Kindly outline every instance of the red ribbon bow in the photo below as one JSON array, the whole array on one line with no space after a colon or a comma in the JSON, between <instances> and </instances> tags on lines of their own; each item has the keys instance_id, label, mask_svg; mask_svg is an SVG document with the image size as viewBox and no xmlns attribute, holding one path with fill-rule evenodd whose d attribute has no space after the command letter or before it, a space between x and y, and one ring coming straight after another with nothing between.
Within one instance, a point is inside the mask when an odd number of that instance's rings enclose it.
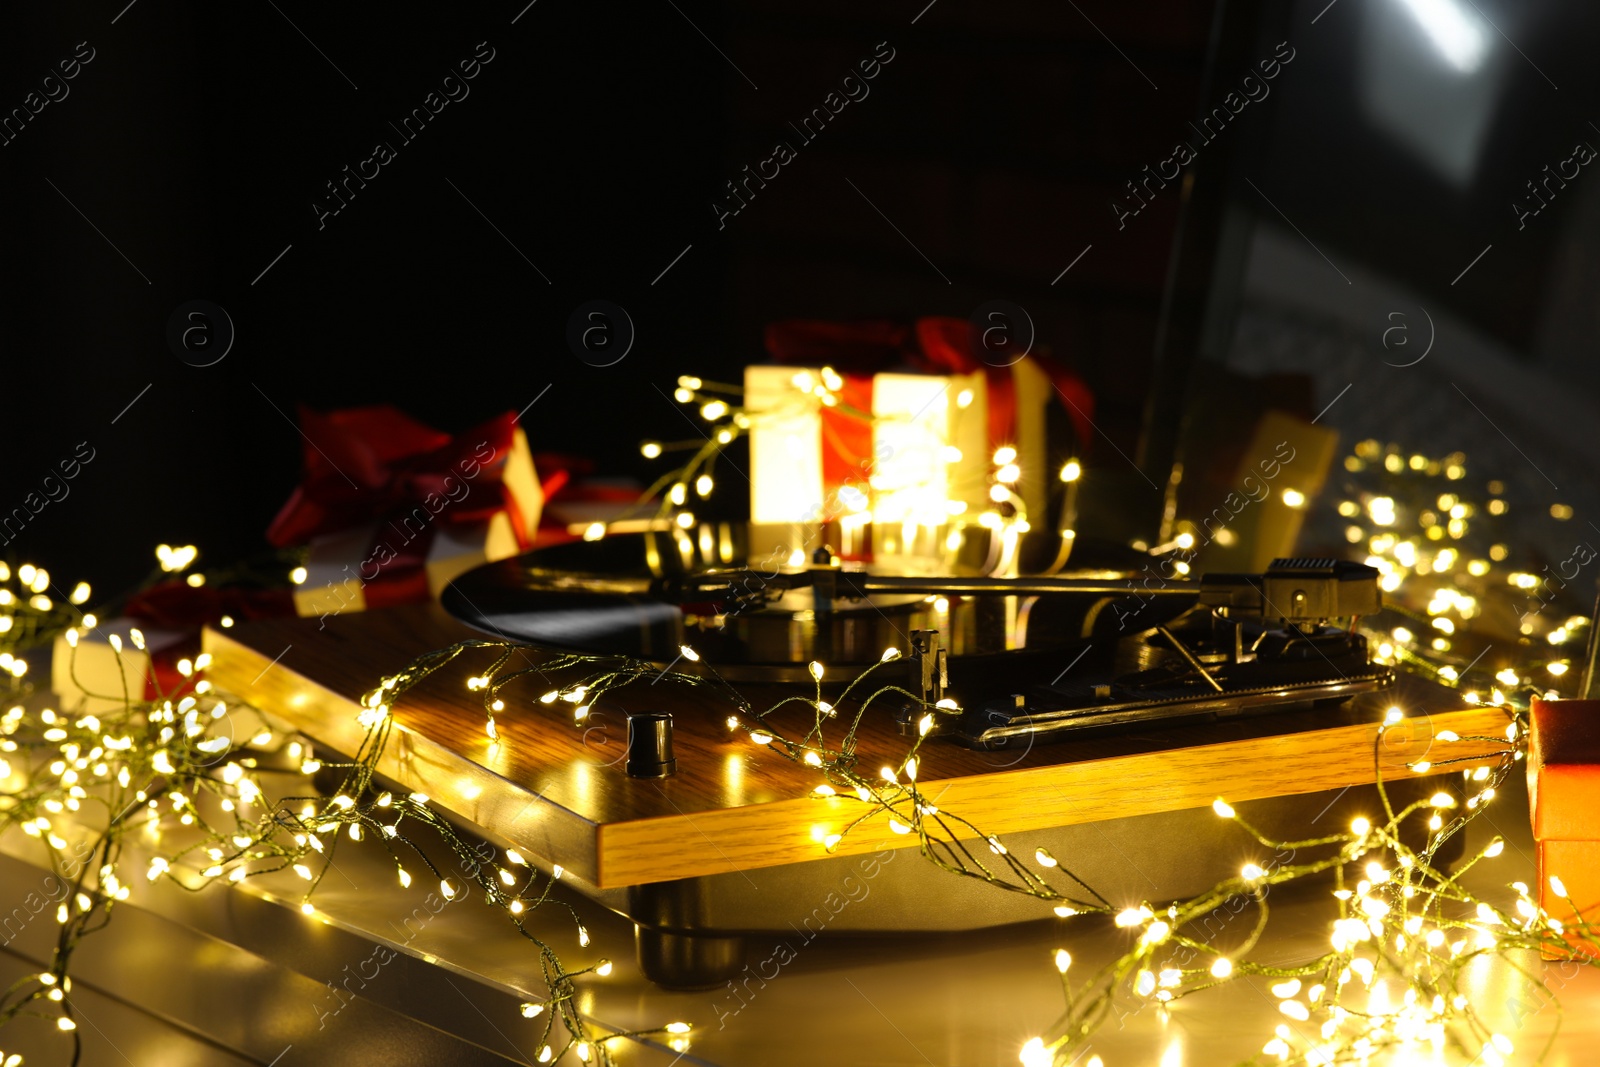
<instances>
[{"instance_id":1,"label":"red ribbon bow","mask_svg":"<svg viewBox=\"0 0 1600 1067\"><path fill-rule=\"evenodd\" d=\"M267 530L267 539L276 547L302 544L319 535L336 532L424 506L440 520L459 523L485 520L510 507L518 539L525 537L524 523L502 481L505 459L512 445L516 416L510 411L454 437L415 421L391 405L376 405L318 413L302 407L299 418L304 439L304 477ZM470 482L471 490L462 494L455 486Z\"/></svg>"},{"instance_id":2,"label":"red ribbon bow","mask_svg":"<svg viewBox=\"0 0 1600 1067\"><path fill-rule=\"evenodd\" d=\"M123 610L123 614L149 627L173 630L190 630L205 624L216 624L224 615L243 620L294 616L293 592L285 588L220 587L211 585L190 588L184 581L171 580L134 594Z\"/></svg>"}]
</instances>

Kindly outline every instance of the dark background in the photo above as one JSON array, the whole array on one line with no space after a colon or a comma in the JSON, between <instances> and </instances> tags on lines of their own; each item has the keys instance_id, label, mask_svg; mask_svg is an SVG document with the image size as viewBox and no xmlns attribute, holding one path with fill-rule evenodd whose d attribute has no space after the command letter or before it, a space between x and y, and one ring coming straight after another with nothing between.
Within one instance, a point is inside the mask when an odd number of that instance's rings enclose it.
<instances>
[{"instance_id":1,"label":"dark background","mask_svg":"<svg viewBox=\"0 0 1600 1067\"><path fill-rule=\"evenodd\" d=\"M17 8L0 47L0 106L11 109L84 40L96 58L0 152L1 360L12 429L0 473L0 508L11 509L84 440L97 456L6 550L110 590L146 572L155 542L196 543L212 564L264 547L261 533L297 478L302 443L289 423L299 403L322 409L386 400L451 431L545 395L523 417L534 447L592 455L610 472L647 475L638 440L690 433L668 396L679 373L728 378L761 356L761 327L776 318L965 316L987 299L1011 299L1030 310L1043 344L1077 367L1099 395L1101 429L1133 451L1178 199L1172 190L1119 233L1108 203L1119 185L1162 157L1196 104L1211 4L1015 3L762 3L727 6L691 0L602 5L556 0L481 5L237 3L114 2ZM568 314L595 297L625 306L639 336L626 360L604 370L581 364L564 343ZM187 366L165 344L168 315L192 298L224 306L238 331L232 352L211 368ZM851 104L809 145L787 131L883 41L896 51L861 102ZM483 40L496 51L461 102L449 104L410 145L389 130ZM768 156L776 137L795 143L799 157L720 231L711 204L743 167ZM311 203L383 139L399 156L319 231ZM1050 282L1091 242L1095 249L1054 286Z\"/></svg>"}]
</instances>

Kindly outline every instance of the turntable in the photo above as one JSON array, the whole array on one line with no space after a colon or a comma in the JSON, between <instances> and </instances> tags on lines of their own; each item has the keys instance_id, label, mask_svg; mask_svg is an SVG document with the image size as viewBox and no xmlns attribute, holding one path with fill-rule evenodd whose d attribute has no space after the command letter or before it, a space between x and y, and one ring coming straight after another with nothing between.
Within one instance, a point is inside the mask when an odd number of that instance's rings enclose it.
<instances>
[{"instance_id":1,"label":"turntable","mask_svg":"<svg viewBox=\"0 0 1600 1067\"><path fill-rule=\"evenodd\" d=\"M848 680L878 663L886 648L904 653L903 684L922 701L907 701L899 718L904 725L951 698L965 713L942 731L959 743L986 749L1156 720L1225 716L1312 706L1391 685L1393 673L1372 663L1354 620L1381 610L1377 571L1365 565L1336 560L1278 559L1262 576L1222 575L1141 583L1101 571L1014 578L959 572L942 576L840 563L827 545L769 570L746 565L746 528L719 523L685 531L675 525L539 551L475 570L451 585L442 601L449 612L477 630L546 648L639 658L689 673L709 671L733 683L809 683L809 664L820 663L830 678Z\"/></svg>"},{"instance_id":2,"label":"turntable","mask_svg":"<svg viewBox=\"0 0 1600 1067\"><path fill-rule=\"evenodd\" d=\"M1505 712L1462 704L1453 691L1375 667L1347 620L1377 607L1370 572L1356 564L1282 560L1264 573L1131 582L1125 573L1087 571L1003 578L960 567L948 577L839 564L831 552L750 567L741 528L714 524L679 537L662 530L555 547L467 573L444 600L473 630L435 604L310 620L262 620L206 633L213 681L289 722L323 748L352 753L362 742L358 702L373 680L415 656L486 632L521 643L533 668L561 649L648 660L674 672L714 672L752 702L815 692L806 665L823 661L829 681L876 663L917 699L865 715L854 737L858 758L872 767L904 755L913 711L943 701L960 705L921 749L919 786L942 807L1029 851L1045 846L1116 905L1191 896L1237 870L1250 848L1208 810L1220 793L1266 833L1290 837L1376 810L1370 785L1380 769L1402 803L1442 781L1412 771L1444 729L1456 731L1451 757L1492 760L1495 747L1472 739L1504 732ZM1051 917L1049 903L949 874L904 849L918 842L874 817L848 833L830 856L819 842L860 812L814 792L816 773L727 729L725 689L637 682L597 702L583 728L531 698L497 718L501 744L490 746L463 662L457 677L440 671L398 704L381 774L547 869L562 865L564 883L635 921L644 973L669 987L719 985L820 913L829 933L948 933ZM629 759L628 719L671 732L672 762ZM866 878L871 892L836 915L817 906ZM1391 706L1406 716L1384 729ZM904 662L881 663L892 646Z\"/></svg>"}]
</instances>

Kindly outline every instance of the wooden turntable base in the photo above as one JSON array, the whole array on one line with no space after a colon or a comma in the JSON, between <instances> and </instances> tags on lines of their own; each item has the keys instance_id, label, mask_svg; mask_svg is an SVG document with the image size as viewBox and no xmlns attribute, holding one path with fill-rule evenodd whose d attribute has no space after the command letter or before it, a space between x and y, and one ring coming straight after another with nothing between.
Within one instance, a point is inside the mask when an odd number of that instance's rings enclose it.
<instances>
[{"instance_id":1,"label":"wooden turntable base","mask_svg":"<svg viewBox=\"0 0 1600 1067\"><path fill-rule=\"evenodd\" d=\"M823 858L821 839L861 813L858 801L812 796L821 775L727 729L728 706L714 696L665 681L624 687L596 706L585 729L573 726L569 704L538 704L539 694L576 678L529 679L526 690L507 694L508 709L496 718L502 741L491 753L481 706L464 684L493 654L469 652L407 695L393 710L396 725L379 771L513 846L562 866L593 887L608 889L769 867ZM1455 703L1453 694L1403 684L1383 697L1330 711L1292 711L1187 725L1149 723L1129 733L980 753L937 738L924 746L919 781L930 801L997 836L1205 806L1219 795L1235 802L1373 783L1380 765L1386 779L1416 776L1405 765L1427 757L1489 759L1504 744L1436 741L1437 732L1503 737L1507 712ZM314 619L260 621L205 632L212 681L341 753L355 752L365 733L357 721L359 696L421 653L479 636L431 605ZM675 717L676 776L661 780L631 779L624 770L627 713L669 711ZM899 762L908 745L886 711L865 721L858 735L862 768ZM915 836L891 834L881 814L839 843L840 856L914 845ZM740 687L758 708L777 701L778 688ZM1379 735L1379 719L1389 705L1400 705L1407 719Z\"/></svg>"}]
</instances>

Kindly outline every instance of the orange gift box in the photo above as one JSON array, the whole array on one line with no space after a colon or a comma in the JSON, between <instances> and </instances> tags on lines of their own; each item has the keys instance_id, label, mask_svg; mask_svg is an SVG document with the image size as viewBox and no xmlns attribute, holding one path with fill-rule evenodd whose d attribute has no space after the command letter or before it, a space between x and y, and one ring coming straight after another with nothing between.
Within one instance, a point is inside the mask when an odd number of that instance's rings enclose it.
<instances>
[{"instance_id":1,"label":"orange gift box","mask_svg":"<svg viewBox=\"0 0 1600 1067\"><path fill-rule=\"evenodd\" d=\"M1528 767L1531 819L1536 845L1539 904L1551 915L1565 924L1600 923L1600 700L1535 700L1532 705ZM1551 876L1558 877L1568 893L1566 900L1556 895L1550 883ZM1600 955L1592 946L1574 942L1575 950Z\"/></svg>"}]
</instances>

